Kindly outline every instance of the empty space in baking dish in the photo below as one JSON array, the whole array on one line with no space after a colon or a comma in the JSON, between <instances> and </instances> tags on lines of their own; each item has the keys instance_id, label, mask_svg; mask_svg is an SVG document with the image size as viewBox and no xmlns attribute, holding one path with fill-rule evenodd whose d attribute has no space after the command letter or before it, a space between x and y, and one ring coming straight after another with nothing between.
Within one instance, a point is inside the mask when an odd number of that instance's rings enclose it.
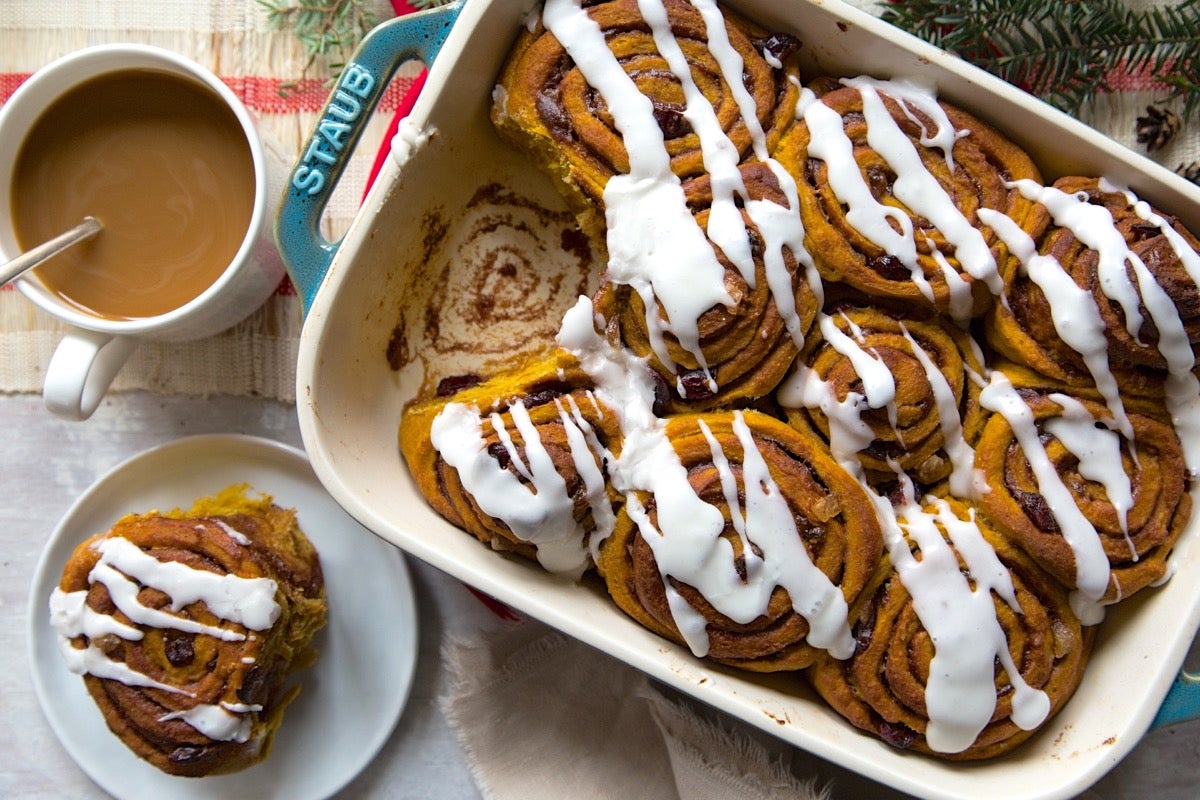
<instances>
[{"instance_id":1,"label":"empty space in baking dish","mask_svg":"<svg viewBox=\"0 0 1200 800\"><path fill-rule=\"evenodd\" d=\"M1077 695L1039 734L1015 752L989 762L957 764L899 751L860 732L815 700L798 675L751 676L702 662L624 617L599 588L554 577L532 563L493 552L431 511L419 496L397 450L397 427L403 405L430 379L485 369L516 354L546 344L566 307L589 286L576 242L561 239L565 210L554 188L532 163L497 138L489 118L494 79L531 3L471 1L461 15L407 124L410 141L418 142L401 165L389 162L336 256L306 323L299 354L298 389L300 423L306 447L322 483L351 514L384 539L529 614L783 740L899 789L931 798L1046 798L1074 796L1099 778L1133 747L1146 730L1200 623L1195 520L1182 538L1175 579L1110 612ZM1200 206L1194 186L1023 94L843 4L748 0L728 4L768 27L795 33L802 39L804 78L826 74L916 78L936 84L940 95L992 123L1029 151L1049 179L1067 173L1106 175L1200 229ZM489 271L497 263L521 286L504 284L509 275Z\"/></svg>"}]
</instances>

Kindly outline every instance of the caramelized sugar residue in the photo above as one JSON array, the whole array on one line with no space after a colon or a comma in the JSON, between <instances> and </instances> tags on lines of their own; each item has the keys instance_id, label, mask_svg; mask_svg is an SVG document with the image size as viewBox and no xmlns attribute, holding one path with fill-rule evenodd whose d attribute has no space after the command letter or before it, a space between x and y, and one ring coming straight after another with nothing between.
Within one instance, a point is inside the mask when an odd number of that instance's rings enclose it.
<instances>
[{"instance_id":1,"label":"caramelized sugar residue","mask_svg":"<svg viewBox=\"0 0 1200 800\"><path fill-rule=\"evenodd\" d=\"M430 385L448 375L461 374L511 359L515 353L538 351L553 343L564 313L582 295L591 294L601 262L588 237L578 230L573 214L561 209L551 209L495 183L479 188L464 209L427 211L422 220L422 252L409 271L407 301L387 343L386 356L391 369L400 370L419 356L426 363L426 382Z\"/></svg>"}]
</instances>

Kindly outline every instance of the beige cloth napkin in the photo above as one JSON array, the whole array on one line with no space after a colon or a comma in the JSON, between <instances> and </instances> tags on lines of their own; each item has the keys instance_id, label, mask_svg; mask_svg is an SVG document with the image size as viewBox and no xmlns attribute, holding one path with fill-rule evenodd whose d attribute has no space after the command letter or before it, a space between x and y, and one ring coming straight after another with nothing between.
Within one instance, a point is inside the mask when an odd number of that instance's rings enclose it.
<instances>
[{"instance_id":1,"label":"beige cloth napkin","mask_svg":"<svg viewBox=\"0 0 1200 800\"><path fill-rule=\"evenodd\" d=\"M455 730L482 795L489 800L533 800L566 796L613 800L779 800L827 800L830 791L793 775L789 763L792 752L717 714L698 707L631 668L532 620L503 623L482 634L448 639L441 649L450 684L439 700L447 718Z\"/></svg>"}]
</instances>

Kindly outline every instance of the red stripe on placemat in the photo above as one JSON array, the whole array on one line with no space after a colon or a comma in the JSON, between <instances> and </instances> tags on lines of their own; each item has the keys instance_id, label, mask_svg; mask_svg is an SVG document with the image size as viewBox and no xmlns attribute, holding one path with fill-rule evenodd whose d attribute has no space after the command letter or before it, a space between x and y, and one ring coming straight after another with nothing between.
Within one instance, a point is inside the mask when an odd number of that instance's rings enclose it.
<instances>
[{"instance_id":1,"label":"red stripe on placemat","mask_svg":"<svg viewBox=\"0 0 1200 800\"><path fill-rule=\"evenodd\" d=\"M293 81L257 76L221 77L223 81L248 108L260 114L283 114L320 111L330 95L332 88L324 79L304 79ZM378 110L387 113L393 113L401 107L415 79L407 76L400 76L391 82L380 99ZM0 103L6 102L21 84L30 77L30 73L0 73Z\"/></svg>"}]
</instances>

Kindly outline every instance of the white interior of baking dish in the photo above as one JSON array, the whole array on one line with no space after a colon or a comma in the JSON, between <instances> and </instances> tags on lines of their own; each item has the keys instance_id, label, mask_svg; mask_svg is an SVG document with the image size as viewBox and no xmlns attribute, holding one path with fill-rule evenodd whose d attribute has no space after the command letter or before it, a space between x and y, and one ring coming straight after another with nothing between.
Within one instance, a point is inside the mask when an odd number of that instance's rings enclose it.
<instances>
[{"instance_id":1,"label":"white interior of baking dish","mask_svg":"<svg viewBox=\"0 0 1200 800\"><path fill-rule=\"evenodd\" d=\"M1013 754L985 763L953 764L897 750L857 731L818 701L797 676L754 677L704 663L628 620L598 589L552 576L531 563L494 553L432 512L419 497L397 451L396 432L402 406L418 389L428 369L449 375L459 368L453 345L395 370L385 354L413 354L437 337L493 337L490 354L523 348L524 325L505 319L463 332L418 317L428 295L444 303L462 265L455 237L475 212L481 187L501 186L537 206L562 210L556 193L542 174L495 136L488 114L495 76L532 0L525 2L468 2L404 131L415 145L402 164L389 162L336 256L307 320L299 352L299 414L305 445L322 483L349 512L381 537L495 597L786 741L904 791L941 798L1049 798L1073 796L1098 779L1132 748L1148 727L1200 624L1200 566L1194 522L1177 551L1175 579L1110 612L1076 697L1037 736ZM769 27L796 32L804 43L804 74L904 76L933 80L941 96L977 113L1029 150L1048 179L1067 173L1110 176L1200 230L1200 194L1192 185L1003 84L843 4L745 0L731 4ZM551 331L570 298L570 284L558 294L534 299ZM537 267L553 276L563 251L540 253ZM508 231L517 240L529 233L518 219Z\"/></svg>"}]
</instances>

